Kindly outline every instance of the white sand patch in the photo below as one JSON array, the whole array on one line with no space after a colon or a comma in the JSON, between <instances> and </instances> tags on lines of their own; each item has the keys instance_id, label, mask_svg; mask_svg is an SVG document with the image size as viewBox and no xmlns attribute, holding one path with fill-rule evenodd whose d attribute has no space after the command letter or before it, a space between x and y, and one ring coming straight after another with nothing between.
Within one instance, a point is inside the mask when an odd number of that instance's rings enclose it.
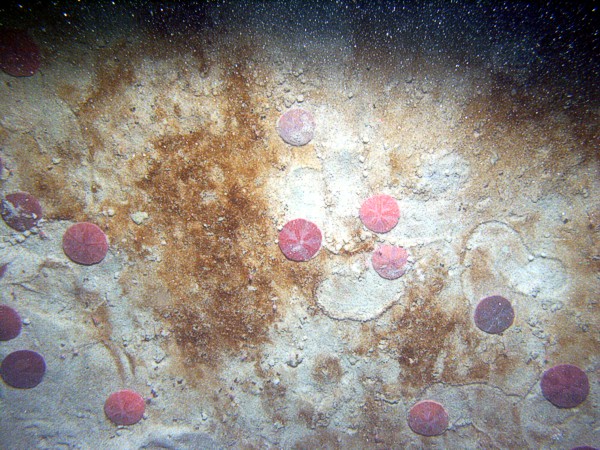
<instances>
[{"instance_id":1,"label":"white sand patch","mask_svg":"<svg viewBox=\"0 0 600 450\"><path fill-rule=\"evenodd\" d=\"M559 260L534 255L525 244L521 236L507 224L500 222L488 222L477 227L467 242L468 251L464 261L468 268L464 273L463 284L465 291L469 293L468 297L475 304L478 299L496 292L504 292L513 290L518 293L534 298L539 296L546 299L560 299L568 287L567 278L563 265ZM485 265L487 272L484 276L479 271Z\"/></svg>"},{"instance_id":2,"label":"white sand patch","mask_svg":"<svg viewBox=\"0 0 600 450\"><path fill-rule=\"evenodd\" d=\"M354 258L345 260L344 265L337 265L332 268L331 274L320 286L317 293L317 302L328 316L334 319L343 320L366 321L374 319L380 315L396 301L401 301L405 283L401 280L387 280L380 277L372 268L365 255L359 255Z\"/></svg>"}]
</instances>

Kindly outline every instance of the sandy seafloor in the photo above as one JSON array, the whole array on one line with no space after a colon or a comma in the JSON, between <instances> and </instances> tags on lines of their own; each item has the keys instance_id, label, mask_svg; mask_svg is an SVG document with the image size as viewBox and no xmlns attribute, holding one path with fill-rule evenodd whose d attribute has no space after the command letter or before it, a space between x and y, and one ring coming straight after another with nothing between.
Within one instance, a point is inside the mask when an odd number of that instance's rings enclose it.
<instances>
[{"instance_id":1,"label":"sandy seafloor","mask_svg":"<svg viewBox=\"0 0 600 450\"><path fill-rule=\"evenodd\" d=\"M338 4L212 2L196 10L152 3L116 7L109 2L94 8L75 2L42 9L4 7L3 25L26 27L42 50L42 66L33 77L16 78L0 73L0 153L5 165L1 192L28 191L39 198L45 218L32 233L18 233L0 222L0 263L10 263L0 283L1 302L17 308L26 324L19 338L0 343L0 357L20 348L43 353L48 369L40 386L24 391L0 383L0 449L378 448L498 449L600 446L600 158L599 154L598 35L590 24L597 12L582 7L545 9L459 4ZM557 409L542 396L538 379L547 368L560 363L576 364L588 374L591 390L586 401L574 409ZM72 263L61 250L62 233L75 221L94 221L107 233L111 246L105 261L89 267ZM316 222L324 234L323 246L315 258L302 264L286 260L277 246L278 229L297 216ZM397 198L403 216L388 234L373 234L361 224L357 212L364 198L382 192ZM483 333L473 323L473 309L482 296L501 294L512 302L516 315L513 326L499 336ZM135 389L148 399L145 418L136 425L118 428L102 412L107 395L122 388ZM445 434L424 438L410 431L406 418L411 405L426 398L443 403L451 420ZM315 138L303 148L284 144L274 126L280 114L297 105L315 114ZM400 280L383 280L370 267L369 255L379 242L407 247L411 266Z\"/></svg>"}]
</instances>

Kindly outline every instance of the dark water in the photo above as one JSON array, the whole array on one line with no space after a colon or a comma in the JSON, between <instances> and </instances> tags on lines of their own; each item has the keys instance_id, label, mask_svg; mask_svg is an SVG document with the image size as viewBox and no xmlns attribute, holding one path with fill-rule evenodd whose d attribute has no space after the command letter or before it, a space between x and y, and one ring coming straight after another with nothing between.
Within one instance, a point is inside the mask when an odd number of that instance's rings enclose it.
<instances>
[{"instance_id":1,"label":"dark water","mask_svg":"<svg viewBox=\"0 0 600 450\"><path fill-rule=\"evenodd\" d=\"M568 95L595 98L598 93L598 76L600 72L600 33L597 26L599 12L592 2L548 2L543 5L528 2L456 1L425 2L377 1L317 1L220 1L175 2L141 1L137 2L13 1L0 7L0 26L27 28L34 33L53 32L73 37L82 32L96 29L99 33L117 23L127 27L134 33L141 29L162 37L178 37L210 31L215 33L226 32L233 28L249 33L269 31L272 37L292 45L301 45L331 37L341 37L347 44L370 55L372 60L384 64L402 54L413 54L432 60L450 60L459 66L484 64L518 75L521 83L547 82L569 91Z\"/></svg>"}]
</instances>

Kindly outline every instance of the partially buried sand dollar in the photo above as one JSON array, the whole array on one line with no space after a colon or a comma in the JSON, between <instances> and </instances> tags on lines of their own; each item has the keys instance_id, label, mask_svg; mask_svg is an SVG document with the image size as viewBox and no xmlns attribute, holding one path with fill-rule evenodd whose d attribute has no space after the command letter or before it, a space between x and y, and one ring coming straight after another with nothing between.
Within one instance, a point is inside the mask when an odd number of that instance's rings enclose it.
<instances>
[{"instance_id":1,"label":"partially buried sand dollar","mask_svg":"<svg viewBox=\"0 0 600 450\"><path fill-rule=\"evenodd\" d=\"M22 327L22 322L21 318L15 309L12 308L7 305L0 305L0 341L7 341L16 338L20 334Z\"/></svg>"},{"instance_id":2,"label":"partially buried sand dollar","mask_svg":"<svg viewBox=\"0 0 600 450\"><path fill-rule=\"evenodd\" d=\"M388 245L380 245L373 253L371 259L372 265L375 271L382 277L386 279L393 280L403 276L407 269L408 253L403 247Z\"/></svg>"},{"instance_id":3,"label":"partially buried sand dollar","mask_svg":"<svg viewBox=\"0 0 600 450\"><path fill-rule=\"evenodd\" d=\"M277 123L276 128L281 138L288 144L296 146L302 146L307 144L314 138L315 122L313 115L309 111L299 108L289 110L280 117Z\"/></svg>"},{"instance_id":4,"label":"partially buried sand dollar","mask_svg":"<svg viewBox=\"0 0 600 450\"><path fill-rule=\"evenodd\" d=\"M31 229L37 225L42 216L42 208L36 197L26 192L14 192L16 193L7 194L2 201L0 207L0 214L7 225L18 231L23 231Z\"/></svg>"}]
</instances>

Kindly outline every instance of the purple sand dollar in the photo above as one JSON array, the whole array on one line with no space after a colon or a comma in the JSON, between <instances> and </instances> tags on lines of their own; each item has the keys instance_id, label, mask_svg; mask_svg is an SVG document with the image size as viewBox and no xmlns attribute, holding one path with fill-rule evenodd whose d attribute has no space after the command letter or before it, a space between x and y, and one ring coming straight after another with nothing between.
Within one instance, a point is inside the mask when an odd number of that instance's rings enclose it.
<instances>
[{"instance_id":1,"label":"purple sand dollar","mask_svg":"<svg viewBox=\"0 0 600 450\"><path fill-rule=\"evenodd\" d=\"M6 305L0 305L0 341L7 341L16 338L20 334L22 327L22 321L17 311L10 307Z\"/></svg>"},{"instance_id":2,"label":"purple sand dollar","mask_svg":"<svg viewBox=\"0 0 600 450\"><path fill-rule=\"evenodd\" d=\"M424 400L415 404L410 410L408 416L408 423L410 428L416 433L425 436L436 436L442 434L447 429L449 421L449 417L444 407L440 403L430 400Z\"/></svg>"},{"instance_id":3,"label":"purple sand dollar","mask_svg":"<svg viewBox=\"0 0 600 450\"><path fill-rule=\"evenodd\" d=\"M492 296L484 298L480 301L475 310L474 317L475 324L483 331L492 334L500 334L512 325L514 318L514 311L510 302L506 298L499 296Z\"/></svg>"},{"instance_id":4,"label":"purple sand dollar","mask_svg":"<svg viewBox=\"0 0 600 450\"><path fill-rule=\"evenodd\" d=\"M20 350L9 354L2 362L0 366L0 375L6 384L16 388L25 389L33 388L41 382L46 370L46 365L44 359L39 353L29 350Z\"/></svg>"},{"instance_id":5,"label":"purple sand dollar","mask_svg":"<svg viewBox=\"0 0 600 450\"><path fill-rule=\"evenodd\" d=\"M1 28L0 31L0 69L11 76L18 77L28 77L33 75L38 71L41 62L40 49L31 37L26 30Z\"/></svg>"},{"instance_id":6,"label":"purple sand dollar","mask_svg":"<svg viewBox=\"0 0 600 450\"><path fill-rule=\"evenodd\" d=\"M108 252L108 241L104 232L96 224L85 222L79 222L69 227L63 236L63 249L65 253L70 259L79 264L88 265L96 264L102 261Z\"/></svg>"},{"instance_id":7,"label":"purple sand dollar","mask_svg":"<svg viewBox=\"0 0 600 450\"><path fill-rule=\"evenodd\" d=\"M8 267L8 263L5 263L0 265L0 279L4 276L6 272Z\"/></svg>"},{"instance_id":8,"label":"purple sand dollar","mask_svg":"<svg viewBox=\"0 0 600 450\"><path fill-rule=\"evenodd\" d=\"M587 398L590 389L589 380L585 372L575 365L567 364L559 364L545 371L540 382L542 393L546 399L556 406L562 408L572 408L577 406L583 402Z\"/></svg>"}]
</instances>

